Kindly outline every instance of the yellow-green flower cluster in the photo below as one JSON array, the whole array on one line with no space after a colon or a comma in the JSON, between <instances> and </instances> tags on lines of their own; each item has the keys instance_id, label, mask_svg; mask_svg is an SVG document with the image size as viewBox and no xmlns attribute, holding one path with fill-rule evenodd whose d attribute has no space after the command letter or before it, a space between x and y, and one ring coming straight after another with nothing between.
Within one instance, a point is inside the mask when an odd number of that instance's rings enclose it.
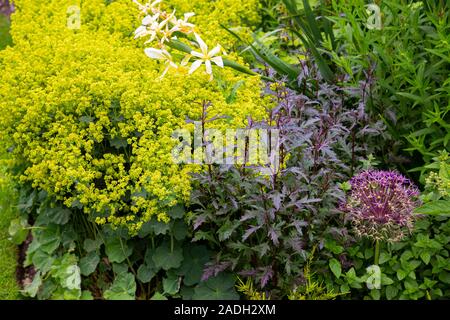
<instances>
[{"instance_id":1,"label":"yellow-green flower cluster","mask_svg":"<svg viewBox=\"0 0 450 320\"><path fill-rule=\"evenodd\" d=\"M264 115L264 107L257 89L261 83L258 77L247 77L224 68L217 82L210 82L207 74L197 73L187 77L188 70L181 68L176 72L169 72L162 81L157 79L161 68L157 61L149 60L133 40L133 31L140 22L136 14L137 10L131 1L119 0L108 5L102 0L93 0L81 3L81 30L67 28L67 1L57 0L42 2L31 0L16 0L15 4L18 10L13 16L12 31L15 46L0 52L0 128L2 136L2 148L12 147L14 156L24 167L21 179L47 191L69 206L80 206L101 224L106 223L116 226L127 226L133 234L148 220L155 217L162 221L168 221L167 209L179 202L188 200L190 192L189 173L196 168L188 165L178 165L173 162L171 152L177 142L170 137L175 129L187 127L186 118L199 119L203 101L211 101L209 116L230 115L209 125L220 128L245 126L248 114L258 119ZM186 12L196 11L199 26L202 22L209 32L208 39L222 43L230 43L216 23L240 24L240 17L246 20L255 20L256 1L237 0L211 1L189 1L173 0L170 4ZM240 80L245 80L233 102L227 103L227 93ZM228 3L226 14L220 18L217 9Z\"/></svg>"},{"instance_id":2,"label":"yellow-green flower cluster","mask_svg":"<svg viewBox=\"0 0 450 320\"><path fill-rule=\"evenodd\" d=\"M438 192L441 197L446 198L450 198L450 157L448 153L443 150L438 157L434 158L436 162L431 166L439 171L434 171L430 172L430 173L426 179L426 185L428 189L434 190Z\"/></svg>"}]
</instances>

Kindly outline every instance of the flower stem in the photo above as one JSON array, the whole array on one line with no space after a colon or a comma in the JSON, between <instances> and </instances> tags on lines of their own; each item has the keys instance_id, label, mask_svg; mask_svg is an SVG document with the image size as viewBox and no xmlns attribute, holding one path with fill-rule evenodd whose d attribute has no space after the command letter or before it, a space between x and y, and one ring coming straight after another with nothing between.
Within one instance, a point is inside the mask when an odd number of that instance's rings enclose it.
<instances>
[{"instance_id":1,"label":"flower stem","mask_svg":"<svg viewBox=\"0 0 450 320\"><path fill-rule=\"evenodd\" d=\"M375 249L374 264L377 265L379 264L380 248L380 241L378 240L376 240L375 245Z\"/></svg>"}]
</instances>

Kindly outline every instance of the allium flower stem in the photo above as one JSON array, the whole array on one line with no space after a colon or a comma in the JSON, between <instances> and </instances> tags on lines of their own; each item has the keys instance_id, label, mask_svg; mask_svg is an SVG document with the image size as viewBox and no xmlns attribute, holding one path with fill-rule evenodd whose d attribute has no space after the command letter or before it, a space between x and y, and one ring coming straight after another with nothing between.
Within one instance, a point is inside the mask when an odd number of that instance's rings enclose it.
<instances>
[{"instance_id":1,"label":"allium flower stem","mask_svg":"<svg viewBox=\"0 0 450 320\"><path fill-rule=\"evenodd\" d=\"M375 249L374 260L374 264L377 265L379 264L380 248L380 240L376 240L375 243Z\"/></svg>"}]
</instances>

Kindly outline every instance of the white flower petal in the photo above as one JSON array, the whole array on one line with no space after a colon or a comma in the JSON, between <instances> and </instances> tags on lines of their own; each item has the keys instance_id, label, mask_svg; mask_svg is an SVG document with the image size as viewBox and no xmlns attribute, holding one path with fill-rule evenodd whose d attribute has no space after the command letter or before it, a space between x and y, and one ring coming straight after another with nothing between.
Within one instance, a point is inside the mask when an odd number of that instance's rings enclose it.
<instances>
[{"instance_id":1,"label":"white flower petal","mask_svg":"<svg viewBox=\"0 0 450 320\"><path fill-rule=\"evenodd\" d=\"M189 71L189 74L192 74L194 72L202 65L203 61L201 60L196 60L192 65Z\"/></svg>"},{"instance_id":2,"label":"white flower petal","mask_svg":"<svg viewBox=\"0 0 450 320\"><path fill-rule=\"evenodd\" d=\"M210 60L206 60L205 62L206 70L207 74L212 74L212 67L211 62Z\"/></svg>"},{"instance_id":3,"label":"white flower petal","mask_svg":"<svg viewBox=\"0 0 450 320\"><path fill-rule=\"evenodd\" d=\"M153 42L156 38L156 33L153 32L148 34L151 34L151 37L143 44L145 44Z\"/></svg>"},{"instance_id":4,"label":"white flower petal","mask_svg":"<svg viewBox=\"0 0 450 320\"><path fill-rule=\"evenodd\" d=\"M218 54L221 50L221 46L219 45L218 44L215 48L210 51L208 55L211 57L212 57Z\"/></svg>"},{"instance_id":5,"label":"white flower petal","mask_svg":"<svg viewBox=\"0 0 450 320\"><path fill-rule=\"evenodd\" d=\"M135 35L135 39L143 36L147 31L147 30L145 26L141 26L137 28L134 33Z\"/></svg>"},{"instance_id":6,"label":"white flower petal","mask_svg":"<svg viewBox=\"0 0 450 320\"><path fill-rule=\"evenodd\" d=\"M222 68L224 68L223 60L222 57L218 56L219 57L214 57L210 60L213 62L218 66Z\"/></svg>"},{"instance_id":7,"label":"white flower petal","mask_svg":"<svg viewBox=\"0 0 450 320\"><path fill-rule=\"evenodd\" d=\"M206 44L205 43L197 33L194 33L196 40L200 48L204 55L206 55L208 51L208 48Z\"/></svg>"},{"instance_id":8,"label":"white flower petal","mask_svg":"<svg viewBox=\"0 0 450 320\"><path fill-rule=\"evenodd\" d=\"M167 66L160 76L159 75L159 79L161 79L165 76L168 71L170 67L171 66Z\"/></svg>"},{"instance_id":9,"label":"white flower petal","mask_svg":"<svg viewBox=\"0 0 450 320\"><path fill-rule=\"evenodd\" d=\"M204 55L201 53L195 51L191 51L190 55L191 54L193 56L200 58L204 58Z\"/></svg>"},{"instance_id":10,"label":"white flower petal","mask_svg":"<svg viewBox=\"0 0 450 320\"><path fill-rule=\"evenodd\" d=\"M162 60L160 59L166 60L167 58L164 54L162 50L160 50L153 48L146 48L144 51L147 56L153 59L157 59Z\"/></svg>"},{"instance_id":11,"label":"white flower petal","mask_svg":"<svg viewBox=\"0 0 450 320\"><path fill-rule=\"evenodd\" d=\"M166 19L159 24L159 28L161 29L169 22L174 18L175 14L175 9Z\"/></svg>"},{"instance_id":12,"label":"white flower petal","mask_svg":"<svg viewBox=\"0 0 450 320\"><path fill-rule=\"evenodd\" d=\"M152 24L155 19L152 17L154 16L148 15L147 16L143 18L142 23L142 25L146 26L147 25Z\"/></svg>"},{"instance_id":13,"label":"white flower petal","mask_svg":"<svg viewBox=\"0 0 450 320\"><path fill-rule=\"evenodd\" d=\"M185 13L184 16L186 22L189 18L190 18L196 15L195 14L194 12L193 12L189 12L191 13Z\"/></svg>"},{"instance_id":14,"label":"white flower petal","mask_svg":"<svg viewBox=\"0 0 450 320\"><path fill-rule=\"evenodd\" d=\"M177 32L175 31L180 31L180 27L177 25L176 25L172 27L169 32L172 33Z\"/></svg>"}]
</instances>

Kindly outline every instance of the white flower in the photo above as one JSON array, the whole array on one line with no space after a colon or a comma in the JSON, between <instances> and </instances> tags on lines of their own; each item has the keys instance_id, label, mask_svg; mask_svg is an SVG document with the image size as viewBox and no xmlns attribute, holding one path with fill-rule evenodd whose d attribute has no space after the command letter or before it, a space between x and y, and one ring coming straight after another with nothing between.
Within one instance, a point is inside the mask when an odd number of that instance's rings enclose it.
<instances>
[{"instance_id":1,"label":"white flower","mask_svg":"<svg viewBox=\"0 0 450 320\"><path fill-rule=\"evenodd\" d=\"M144 43L149 43L153 41L160 36L163 36L162 40L162 44L167 37L166 28L165 28L168 23L173 17L175 14L175 10L170 16L161 22L159 23L155 20L148 28L147 34L151 35L150 36L150 39Z\"/></svg>"},{"instance_id":2,"label":"white flower","mask_svg":"<svg viewBox=\"0 0 450 320\"><path fill-rule=\"evenodd\" d=\"M159 27L158 20L160 15L161 14L157 13L155 15L151 16L152 15L147 15L142 21L142 25L136 29L135 34L135 39L143 37L149 35L153 35L154 33L152 30L152 26L155 26L156 29L158 25Z\"/></svg>"},{"instance_id":3,"label":"white flower","mask_svg":"<svg viewBox=\"0 0 450 320\"><path fill-rule=\"evenodd\" d=\"M142 25L145 26L153 24L155 22L157 22L160 15L160 13L156 13L156 14L152 16L153 15L147 15L142 21Z\"/></svg>"},{"instance_id":4,"label":"white flower","mask_svg":"<svg viewBox=\"0 0 450 320\"><path fill-rule=\"evenodd\" d=\"M137 28L134 33L135 35L134 39L136 39L142 37L143 37L149 34L147 28L145 26L141 26Z\"/></svg>"},{"instance_id":5,"label":"white flower","mask_svg":"<svg viewBox=\"0 0 450 320\"><path fill-rule=\"evenodd\" d=\"M143 5L136 0L133 0L134 3L138 5L140 11L141 11L146 14L150 11L151 11L154 13L158 12L159 10L154 7L156 6L162 2L162 0L156 0L150 3L145 3L147 4Z\"/></svg>"},{"instance_id":6,"label":"white flower","mask_svg":"<svg viewBox=\"0 0 450 320\"><path fill-rule=\"evenodd\" d=\"M170 30L168 24L166 24L165 30L161 30L160 33L160 44L162 45L165 43L163 42L168 42L172 39L172 35L175 30L173 28L171 29Z\"/></svg>"},{"instance_id":7,"label":"white flower","mask_svg":"<svg viewBox=\"0 0 450 320\"><path fill-rule=\"evenodd\" d=\"M165 69L161 75L160 78L164 77L167 72L171 68L177 69L179 67L173 62L171 54L170 53L163 49L161 50L153 48L148 48L144 50L144 51L147 56L153 59L159 60L163 60L165 65L167 65Z\"/></svg>"},{"instance_id":8,"label":"white flower","mask_svg":"<svg viewBox=\"0 0 450 320\"><path fill-rule=\"evenodd\" d=\"M192 33L194 31L195 25L193 24L188 22L188 19L195 15L195 13L185 13L184 15L184 19L177 19L175 16L171 22L173 26L174 31L179 31L186 34Z\"/></svg>"},{"instance_id":9,"label":"white flower","mask_svg":"<svg viewBox=\"0 0 450 320\"><path fill-rule=\"evenodd\" d=\"M217 45L215 48L208 52L208 48L207 46L197 33L194 33L197 42L202 52L193 51L192 50L190 54L195 57L200 58L193 62L189 72L190 75L196 70L204 63L205 63L206 70L207 74L211 75L212 79L212 66L211 62L214 62L218 66L222 68L224 67L223 61L221 56L217 56L221 50L221 46Z\"/></svg>"}]
</instances>

